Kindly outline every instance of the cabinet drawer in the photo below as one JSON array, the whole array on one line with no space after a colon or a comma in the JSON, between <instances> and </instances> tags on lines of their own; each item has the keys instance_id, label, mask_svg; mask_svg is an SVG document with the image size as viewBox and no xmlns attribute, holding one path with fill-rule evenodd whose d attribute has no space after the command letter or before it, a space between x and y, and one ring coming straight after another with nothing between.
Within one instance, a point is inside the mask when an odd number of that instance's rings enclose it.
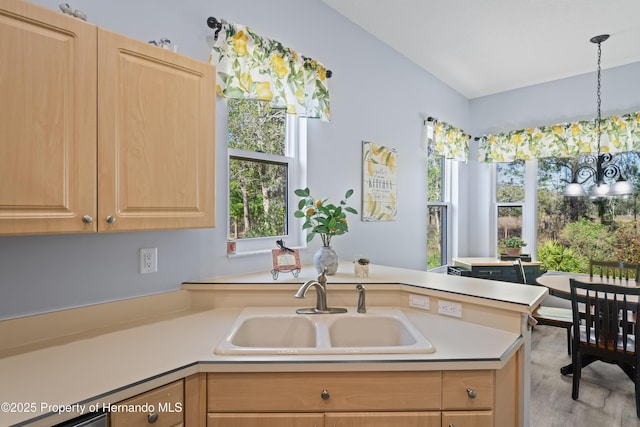
<instances>
[{"instance_id":1,"label":"cabinet drawer","mask_svg":"<svg viewBox=\"0 0 640 427\"><path fill-rule=\"evenodd\" d=\"M225 413L216 414L210 412L207 416L207 427L303 427L320 427L324 426L324 413L308 413L304 414L286 413L255 413L251 414Z\"/></svg>"},{"instance_id":2,"label":"cabinet drawer","mask_svg":"<svg viewBox=\"0 0 640 427\"><path fill-rule=\"evenodd\" d=\"M508 277L508 272L505 268L501 267L472 267L472 274L474 277L481 278L496 280L506 280ZM514 268L509 268L512 270Z\"/></svg>"},{"instance_id":3,"label":"cabinet drawer","mask_svg":"<svg viewBox=\"0 0 640 427\"><path fill-rule=\"evenodd\" d=\"M439 409L441 401L441 372L337 372L299 373L208 373L207 407L209 412L262 412L267 411L298 412L354 410L358 411L375 410L422 410Z\"/></svg>"},{"instance_id":4,"label":"cabinet drawer","mask_svg":"<svg viewBox=\"0 0 640 427\"><path fill-rule=\"evenodd\" d=\"M494 405L495 386L494 371L445 371L443 374L442 409L493 409Z\"/></svg>"},{"instance_id":5,"label":"cabinet drawer","mask_svg":"<svg viewBox=\"0 0 640 427\"><path fill-rule=\"evenodd\" d=\"M325 427L387 427L391 426L414 427L441 427L441 416L439 411L433 412L365 412L343 413L327 413L325 416Z\"/></svg>"},{"instance_id":6,"label":"cabinet drawer","mask_svg":"<svg viewBox=\"0 0 640 427\"><path fill-rule=\"evenodd\" d=\"M442 427L494 427L493 415L493 411L446 411L442 413Z\"/></svg>"},{"instance_id":7,"label":"cabinet drawer","mask_svg":"<svg viewBox=\"0 0 640 427\"><path fill-rule=\"evenodd\" d=\"M157 418L153 425L159 427L166 427L183 426L184 391L183 380L177 381L112 405L113 408L121 407L123 411L112 411L110 414L110 427L119 427L146 426L153 421L149 417L155 414ZM144 409L148 408L148 412L135 412L136 408Z\"/></svg>"}]
</instances>

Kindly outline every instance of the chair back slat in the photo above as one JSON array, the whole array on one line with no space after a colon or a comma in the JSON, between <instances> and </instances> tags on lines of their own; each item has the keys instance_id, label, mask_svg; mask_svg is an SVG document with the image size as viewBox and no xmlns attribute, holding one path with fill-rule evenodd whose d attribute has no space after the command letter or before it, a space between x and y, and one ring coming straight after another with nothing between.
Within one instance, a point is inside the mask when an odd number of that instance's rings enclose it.
<instances>
[{"instance_id":1,"label":"chair back slat","mask_svg":"<svg viewBox=\"0 0 640 427\"><path fill-rule=\"evenodd\" d=\"M636 341L639 329L637 318L640 287L619 285L584 283L572 278L570 284L572 308L574 327L573 350L583 353L590 353L607 360L621 358L625 360L633 360L640 354L639 350L640 340Z\"/></svg>"},{"instance_id":2,"label":"chair back slat","mask_svg":"<svg viewBox=\"0 0 640 427\"><path fill-rule=\"evenodd\" d=\"M589 273L591 278L595 275L603 278L610 279L610 278L628 281L632 279L636 281L640 281L640 263L629 263L614 261L610 261L590 260Z\"/></svg>"}]
</instances>

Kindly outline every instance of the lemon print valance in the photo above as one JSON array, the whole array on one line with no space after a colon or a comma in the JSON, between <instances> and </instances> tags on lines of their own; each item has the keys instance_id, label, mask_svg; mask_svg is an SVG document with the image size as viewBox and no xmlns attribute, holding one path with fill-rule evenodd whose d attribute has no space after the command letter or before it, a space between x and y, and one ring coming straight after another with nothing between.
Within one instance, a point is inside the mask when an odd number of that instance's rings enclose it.
<instances>
[{"instance_id":1,"label":"lemon print valance","mask_svg":"<svg viewBox=\"0 0 640 427\"><path fill-rule=\"evenodd\" d=\"M479 138L479 160L483 162L511 162L517 160L528 160L536 158L556 157L563 158L578 157L585 154L606 153L615 153L633 151L640 151L640 111L617 116L610 116L601 120L601 138L599 151L596 133L596 121L582 121L516 130L497 134L485 135Z\"/></svg>"},{"instance_id":2,"label":"lemon print valance","mask_svg":"<svg viewBox=\"0 0 640 427\"><path fill-rule=\"evenodd\" d=\"M330 104L327 77L327 69L319 62L311 58L300 55L294 50L284 46L280 42L256 35L249 27L234 23L224 22L212 48L209 62L216 66L217 78L217 92L220 96L239 99L251 99L269 102L272 107L286 109L288 113L310 118L318 118L328 122L330 117Z\"/></svg>"}]
</instances>

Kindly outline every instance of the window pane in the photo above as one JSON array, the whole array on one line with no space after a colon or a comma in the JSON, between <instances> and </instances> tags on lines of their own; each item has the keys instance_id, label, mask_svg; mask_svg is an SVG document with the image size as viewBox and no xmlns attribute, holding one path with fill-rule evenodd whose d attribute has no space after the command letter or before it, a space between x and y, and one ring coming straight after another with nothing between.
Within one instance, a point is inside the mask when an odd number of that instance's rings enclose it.
<instances>
[{"instance_id":1,"label":"window pane","mask_svg":"<svg viewBox=\"0 0 640 427\"><path fill-rule=\"evenodd\" d=\"M229 167L230 181L230 226L229 235L239 239L257 237L277 236L286 234L287 228L286 218L287 206L287 165L283 164L262 162L249 159L231 158Z\"/></svg>"},{"instance_id":2,"label":"window pane","mask_svg":"<svg viewBox=\"0 0 640 427\"><path fill-rule=\"evenodd\" d=\"M640 248L637 237L637 197L609 197L597 200L593 200L588 197L562 197L563 189L571 179L571 175L579 166L579 159L549 159L539 159L538 167L538 260L544 263L548 270L588 273L589 259L614 260L633 262L640 262ZM617 163L623 165L625 177L631 179L638 189L638 152L618 154ZM593 179L584 184L585 191L589 191L593 184Z\"/></svg>"},{"instance_id":3,"label":"window pane","mask_svg":"<svg viewBox=\"0 0 640 427\"><path fill-rule=\"evenodd\" d=\"M500 253L504 253L504 245L502 242L506 239L513 237L522 237L522 213L523 211L521 206L498 206L497 210L498 216L498 233L497 240L499 244Z\"/></svg>"},{"instance_id":4,"label":"window pane","mask_svg":"<svg viewBox=\"0 0 640 427\"><path fill-rule=\"evenodd\" d=\"M257 101L228 99L228 147L250 151L279 155L285 155L285 110L271 108L268 103Z\"/></svg>"},{"instance_id":5,"label":"window pane","mask_svg":"<svg viewBox=\"0 0 640 427\"><path fill-rule=\"evenodd\" d=\"M428 206L428 227L427 231L428 257L428 262L427 269L431 269L446 264L446 210L446 206Z\"/></svg>"},{"instance_id":6,"label":"window pane","mask_svg":"<svg viewBox=\"0 0 640 427\"><path fill-rule=\"evenodd\" d=\"M444 193L444 156L437 156L429 154L427 158L428 173L427 178L428 198L428 202L439 202L443 201Z\"/></svg>"},{"instance_id":7,"label":"window pane","mask_svg":"<svg viewBox=\"0 0 640 427\"><path fill-rule=\"evenodd\" d=\"M525 183L524 179L525 171L525 165L523 161L518 161L510 163L497 163L496 170L496 194L497 202L523 202L525 197Z\"/></svg>"}]
</instances>

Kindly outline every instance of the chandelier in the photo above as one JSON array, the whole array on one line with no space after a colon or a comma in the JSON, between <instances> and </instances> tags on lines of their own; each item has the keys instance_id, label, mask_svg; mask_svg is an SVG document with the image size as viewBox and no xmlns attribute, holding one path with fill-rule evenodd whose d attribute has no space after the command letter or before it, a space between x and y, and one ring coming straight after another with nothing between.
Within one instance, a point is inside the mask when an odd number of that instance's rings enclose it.
<instances>
[{"instance_id":1,"label":"chandelier","mask_svg":"<svg viewBox=\"0 0 640 427\"><path fill-rule=\"evenodd\" d=\"M583 164L578 167L573 174L571 183L566 186L563 192L563 196L569 196L574 197L587 195L582 185L590 179L594 179L595 185L589 193L590 198L599 199L608 196L617 196L630 195L636 193L633 185L624 179L621 168L615 162L615 156L609 153L601 153L601 43L608 39L609 35L605 34L593 37L589 40L598 46L597 79L597 115L595 125L595 129L597 145L597 155L585 155L583 158ZM615 180L615 183L611 186L606 182Z\"/></svg>"}]
</instances>

